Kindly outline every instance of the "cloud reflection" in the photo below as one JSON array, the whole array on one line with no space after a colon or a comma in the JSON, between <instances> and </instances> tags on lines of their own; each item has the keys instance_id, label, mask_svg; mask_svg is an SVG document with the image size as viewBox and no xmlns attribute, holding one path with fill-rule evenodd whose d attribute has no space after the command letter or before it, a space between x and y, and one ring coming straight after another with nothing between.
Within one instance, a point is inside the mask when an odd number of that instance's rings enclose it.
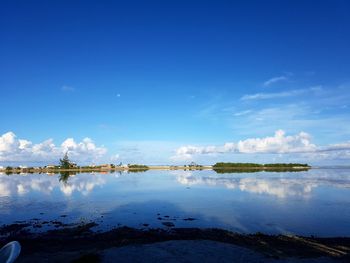
<instances>
[{"instance_id":1,"label":"cloud reflection","mask_svg":"<svg viewBox=\"0 0 350 263\"><path fill-rule=\"evenodd\" d=\"M183 172L175 171L171 173L176 176L177 181L181 184L190 186L193 185L203 185L217 187L224 187L228 189L236 189L247 192L258 194L266 194L282 198L292 196L309 197L315 188L323 186L330 186L340 188L350 188L349 174L348 171L332 170L316 170L313 174L303 173L295 174L287 173L283 176L276 174L265 173L263 172L256 176L249 174L248 176L244 173L240 175L234 174L226 174L221 175L209 173L203 174L189 171Z\"/></svg>"},{"instance_id":2,"label":"cloud reflection","mask_svg":"<svg viewBox=\"0 0 350 263\"><path fill-rule=\"evenodd\" d=\"M6 175L0 175L0 197L4 197L19 196L24 195L30 192L38 192L46 194L51 194L55 189L59 189L65 196L71 196L75 192L80 193L83 195L88 195L96 187L104 185L106 183L106 179L104 175L98 174L93 174L78 176L69 176L69 180L65 183L61 183L58 179L58 175L35 174L29 175L19 175L16 174L8 176Z\"/></svg>"},{"instance_id":3,"label":"cloud reflection","mask_svg":"<svg viewBox=\"0 0 350 263\"><path fill-rule=\"evenodd\" d=\"M212 171L203 171L199 172L187 171L168 171L170 175L175 176L175 180L180 184L189 186L196 185L202 185L212 187L219 187L257 194L266 194L280 198L285 198L289 196L309 197L316 188L324 186L342 188L350 188L350 170L344 169L324 169L314 170L313 168L312 172L286 173L277 173L261 172L254 174L248 174L244 173L240 174L217 174ZM106 174L91 173L93 174L84 174L70 175L65 182L59 182L59 175L35 174L24 174L0 175L0 197L23 196L27 194L36 192L49 195L55 191L59 191L65 196L70 196L76 193L86 196L97 188L106 184L108 179L113 176L114 180L120 180L120 173ZM135 180L135 177L130 177L130 180ZM140 182L143 180L139 178Z\"/></svg>"}]
</instances>

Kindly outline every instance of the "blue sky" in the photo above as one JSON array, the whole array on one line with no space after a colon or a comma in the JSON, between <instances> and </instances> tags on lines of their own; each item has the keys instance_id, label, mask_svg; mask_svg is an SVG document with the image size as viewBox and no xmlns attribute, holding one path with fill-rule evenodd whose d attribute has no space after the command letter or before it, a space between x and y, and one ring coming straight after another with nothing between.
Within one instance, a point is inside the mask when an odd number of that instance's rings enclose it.
<instances>
[{"instance_id":1,"label":"blue sky","mask_svg":"<svg viewBox=\"0 0 350 263\"><path fill-rule=\"evenodd\" d=\"M2 1L0 11L0 90L1 94L0 129L0 162L4 164L12 163L49 162L68 149L79 162L142 162L150 164L187 162L193 160L203 163L212 163L219 160L268 162L304 160L313 163L347 164L350 154L350 15L350 3L346 1L246 1L237 4L232 1L10 1ZM236 145L228 150L221 150L227 142ZM250 144L242 148L238 148L239 140ZM279 129L284 131L282 140L277 136ZM253 137L259 141L245 141ZM87 136L92 142L83 141ZM300 133L309 135L305 139Z\"/></svg>"}]
</instances>

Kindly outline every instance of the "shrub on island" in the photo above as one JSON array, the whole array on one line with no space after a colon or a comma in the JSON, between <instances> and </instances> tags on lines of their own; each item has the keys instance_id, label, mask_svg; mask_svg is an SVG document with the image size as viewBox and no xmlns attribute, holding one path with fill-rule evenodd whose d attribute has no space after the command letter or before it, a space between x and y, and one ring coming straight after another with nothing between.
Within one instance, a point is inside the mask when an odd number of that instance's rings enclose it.
<instances>
[{"instance_id":1,"label":"shrub on island","mask_svg":"<svg viewBox=\"0 0 350 263\"><path fill-rule=\"evenodd\" d=\"M311 167L307 164L295 163L274 163L268 164L248 163L234 163L226 162L228 163L223 162L219 162L215 164L214 163L213 167L218 169L225 168L272 168L296 168L300 167L304 168L308 168Z\"/></svg>"}]
</instances>

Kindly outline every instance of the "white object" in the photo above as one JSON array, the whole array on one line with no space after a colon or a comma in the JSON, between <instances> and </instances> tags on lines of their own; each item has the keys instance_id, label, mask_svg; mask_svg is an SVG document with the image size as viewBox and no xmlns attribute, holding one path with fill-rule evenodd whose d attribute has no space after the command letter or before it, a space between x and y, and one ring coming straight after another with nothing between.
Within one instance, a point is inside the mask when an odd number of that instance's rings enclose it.
<instances>
[{"instance_id":1,"label":"white object","mask_svg":"<svg viewBox=\"0 0 350 263\"><path fill-rule=\"evenodd\" d=\"M0 249L0 262L3 263L13 263L19 255L21 250L21 246L19 242L15 241L11 241L13 242L10 242Z\"/></svg>"}]
</instances>

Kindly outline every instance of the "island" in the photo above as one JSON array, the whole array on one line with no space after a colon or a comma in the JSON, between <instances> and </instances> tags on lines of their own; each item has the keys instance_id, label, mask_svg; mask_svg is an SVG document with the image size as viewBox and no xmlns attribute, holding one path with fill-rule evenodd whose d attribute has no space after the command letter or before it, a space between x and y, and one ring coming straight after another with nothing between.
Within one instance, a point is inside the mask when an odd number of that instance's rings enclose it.
<instances>
[{"instance_id":1,"label":"island","mask_svg":"<svg viewBox=\"0 0 350 263\"><path fill-rule=\"evenodd\" d=\"M271 163L267 164L251 163L220 162L218 162L213 165L200 165L194 162L187 165L159 165L153 166L141 164L122 164L121 162L118 164L103 164L95 165L95 164L80 166L70 160L67 153L65 153L62 159L59 159L59 164L49 164L42 167L32 167L22 166L14 167L8 166L5 168L0 166L0 172L4 172L7 174L34 173L50 173L73 172L77 173L82 172L110 172L117 171L140 172L151 170L213 170L218 173L241 172L273 171L279 172L284 171L302 171L310 169L310 165L302 163Z\"/></svg>"},{"instance_id":2,"label":"island","mask_svg":"<svg viewBox=\"0 0 350 263\"><path fill-rule=\"evenodd\" d=\"M307 164L297 163L271 163L267 164L249 163L244 163L218 162L212 166L212 168L215 172L219 173L252 172L262 171L277 172L284 172L291 171L289 172L301 171L305 171L311 168L311 166Z\"/></svg>"}]
</instances>

